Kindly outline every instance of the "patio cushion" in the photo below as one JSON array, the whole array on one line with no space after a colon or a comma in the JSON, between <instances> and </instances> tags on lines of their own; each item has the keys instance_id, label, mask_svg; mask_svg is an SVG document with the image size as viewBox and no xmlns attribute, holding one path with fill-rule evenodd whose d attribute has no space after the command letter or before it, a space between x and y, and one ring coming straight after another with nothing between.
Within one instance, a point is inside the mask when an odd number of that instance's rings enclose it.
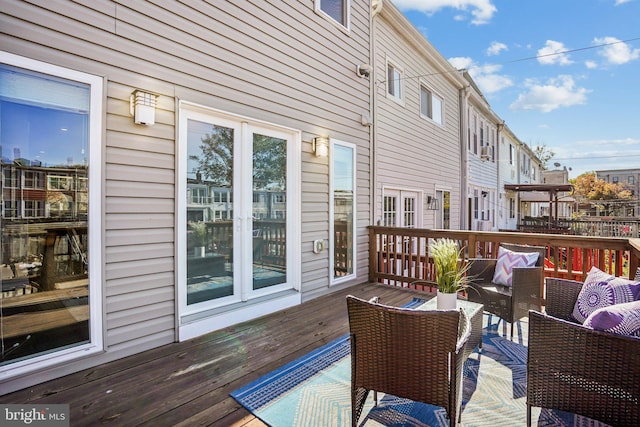
<instances>
[{"instance_id":1,"label":"patio cushion","mask_svg":"<svg viewBox=\"0 0 640 427\"><path fill-rule=\"evenodd\" d=\"M590 327L597 330L625 335L640 336L640 300L627 303L616 304L606 307L600 308L592 312L587 318L584 323L585 326Z\"/></svg>"},{"instance_id":2,"label":"patio cushion","mask_svg":"<svg viewBox=\"0 0 640 427\"><path fill-rule=\"evenodd\" d=\"M533 252L529 253L525 252L515 252L500 246L498 249L498 256L493 278L493 283L508 286L512 286L513 267L533 267L535 266L539 256L539 252Z\"/></svg>"},{"instance_id":3,"label":"patio cushion","mask_svg":"<svg viewBox=\"0 0 640 427\"><path fill-rule=\"evenodd\" d=\"M595 266L589 272L582 288L575 303L572 315L577 322L584 323L588 316L596 310L610 305L631 302L637 299L640 294L640 282L637 282L619 277L615 277L602 271Z\"/></svg>"}]
</instances>

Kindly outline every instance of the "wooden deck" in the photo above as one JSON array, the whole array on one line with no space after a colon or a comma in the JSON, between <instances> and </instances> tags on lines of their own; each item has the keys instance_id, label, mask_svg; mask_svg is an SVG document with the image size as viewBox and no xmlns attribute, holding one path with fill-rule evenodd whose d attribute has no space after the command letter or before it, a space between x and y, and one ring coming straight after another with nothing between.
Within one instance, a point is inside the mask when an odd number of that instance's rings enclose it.
<instances>
[{"instance_id":1,"label":"wooden deck","mask_svg":"<svg viewBox=\"0 0 640 427\"><path fill-rule=\"evenodd\" d=\"M254 417L228 395L233 390L275 369L348 332L345 296L351 294L365 298L379 296L383 304L402 305L416 295L429 297L429 294L377 284L363 284L348 288L262 318L217 331L189 341L171 344L99 366L0 397L0 403L69 404L71 411L71 426L111 425L116 426L264 426L262 422Z\"/></svg>"}]
</instances>

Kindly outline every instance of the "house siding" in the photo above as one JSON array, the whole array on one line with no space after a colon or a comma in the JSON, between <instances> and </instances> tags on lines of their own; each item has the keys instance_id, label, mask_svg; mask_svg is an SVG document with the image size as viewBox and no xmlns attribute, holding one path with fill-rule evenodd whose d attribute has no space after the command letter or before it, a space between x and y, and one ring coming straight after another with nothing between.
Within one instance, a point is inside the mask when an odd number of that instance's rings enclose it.
<instances>
[{"instance_id":1,"label":"house siding","mask_svg":"<svg viewBox=\"0 0 640 427\"><path fill-rule=\"evenodd\" d=\"M302 136L301 229L302 301L330 292L328 251L312 254L313 239L329 240L329 171L327 158L316 158L311 151L312 137L329 136L357 145L357 277L350 283L367 281L369 209L370 128L361 124L361 115L370 111L370 82L355 75L356 64L369 62L369 2L351 2L351 27L348 35L313 10L313 2L160 2L121 2L101 0L84 5L70 2L43 2L37 4L15 1L4 2L0 18L0 43L7 52L104 77L105 126L103 143L104 157L104 168L102 232L105 353L32 374L6 385L6 391L176 341L176 224L177 100L185 100L249 118L299 130ZM129 112L129 96L135 88L158 94L155 126L135 126Z\"/></svg>"},{"instance_id":2,"label":"house siding","mask_svg":"<svg viewBox=\"0 0 640 427\"><path fill-rule=\"evenodd\" d=\"M459 91L464 86L455 71L400 12L391 4L385 4L381 13L375 19L374 27L375 77L376 150L375 219L380 219L382 215L382 194L384 188L410 189L422 191L425 204L427 195L434 196L437 189L451 192L450 228L459 228L460 209L461 165ZM422 81L435 93L443 98L443 124L439 125L420 116L420 87ZM386 75L387 59L403 70L403 103L387 98ZM436 225L433 212L422 209L422 225L426 228L432 228Z\"/></svg>"}]
</instances>

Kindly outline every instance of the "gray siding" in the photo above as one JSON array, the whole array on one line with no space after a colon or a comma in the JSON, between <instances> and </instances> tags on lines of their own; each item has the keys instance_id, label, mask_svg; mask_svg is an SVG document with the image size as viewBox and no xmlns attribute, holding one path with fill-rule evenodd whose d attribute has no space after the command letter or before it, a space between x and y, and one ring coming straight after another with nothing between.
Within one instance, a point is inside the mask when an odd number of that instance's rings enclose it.
<instances>
[{"instance_id":1,"label":"gray siding","mask_svg":"<svg viewBox=\"0 0 640 427\"><path fill-rule=\"evenodd\" d=\"M361 124L361 114L369 112L369 80L356 77L356 64L369 62L369 2L352 1L351 30L348 35L313 10L313 1L126 2L101 0L81 4L63 1L42 2L38 5L17 1L4 1L0 15L0 42L3 50L53 64L105 77L106 128L104 132L104 200L103 213L105 354L39 375L38 381L175 341L176 313L175 292L176 127L178 98L302 131L302 284L303 300L329 292L328 252L312 254L312 240L329 238L328 162L311 154L311 139L316 136L328 136L357 144L358 250L358 282L367 280L367 229L369 222L370 128ZM136 126L129 114L129 94L136 88L159 94L155 126Z\"/></svg>"},{"instance_id":2,"label":"gray siding","mask_svg":"<svg viewBox=\"0 0 640 427\"><path fill-rule=\"evenodd\" d=\"M435 196L435 189L448 189L451 193L451 228L459 228L460 206L460 169L461 165L459 95L462 84L454 70L392 4L385 4L382 13L375 18L374 26L376 87L375 91L376 135L376 184L375 216L380 219L382 210L381 201L382 187L423 190L425 196ZM443 126L439 125L420 116L420 86L421 80L436 94L443 98ZM387 58L403 70L404 105L386 97L386 70ZM423 213L423 226L429 228L434 227L434 214L426 209Z\"/></svg>"}]
</instances>

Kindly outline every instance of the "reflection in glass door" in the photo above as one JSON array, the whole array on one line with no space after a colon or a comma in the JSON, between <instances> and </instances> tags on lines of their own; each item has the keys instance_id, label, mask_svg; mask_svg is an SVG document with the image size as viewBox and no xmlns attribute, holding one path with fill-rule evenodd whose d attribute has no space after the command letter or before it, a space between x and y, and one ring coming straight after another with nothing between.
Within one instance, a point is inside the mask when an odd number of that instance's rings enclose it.
<instances>
[{"instance_id":1,"label":"reflection in glass door","mask_svg":"<svg viewBox=\"0 0 640 427\"><path fill-rule=\"evenodd\" d=\"M187 304L190 305L209 300L233 295L233 261L233 211L234 141L236 130L232 127L195 120L188 120L187 175L186 179L187 191L187 244Z\"/></svg>"},{"instance_id":2,"label":"reflection in glass door","mask_svg":"<svg viewBox=\"0 0 640 427\"><path fill-rule=\"evenodd\" d=\"M253 290L261 289L286 282L286 262L287 258L286 229L286 214L287 210L286 189L286 140L268 135L253 133L253 182L252 225Z\"/></svg>"}]
</instances>

